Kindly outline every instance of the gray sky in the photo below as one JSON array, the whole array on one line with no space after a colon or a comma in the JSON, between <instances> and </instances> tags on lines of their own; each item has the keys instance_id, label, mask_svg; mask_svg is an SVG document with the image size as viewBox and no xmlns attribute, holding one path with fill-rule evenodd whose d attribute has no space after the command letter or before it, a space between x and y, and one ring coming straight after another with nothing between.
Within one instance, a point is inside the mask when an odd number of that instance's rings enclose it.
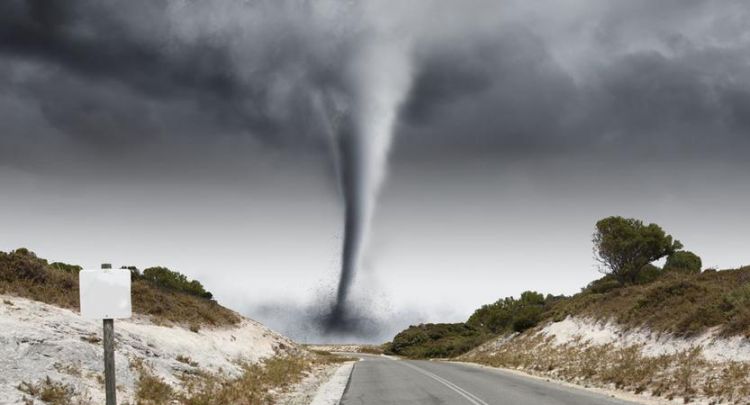
<instances>
[{"instance_id":1,"label":"gray sky","mask_svg":"<svg viewBox=\"0 0 750 405\"><path fill-rule=\"evenodd\" d=\"M316 102L322 91L356 94L357 50L376 37L409 39L408 61L411 78L396 123L389 167L354 290L357 300L385 324L380 339L413 322L462 320L477 306L526 289L571 294L596 277L590 240L595 220L608 215L633 216L658 223L703 258L704 265L726 268L750 263L743 251L750 241L745 204L750 196L747 156L750 144L750 7L741 1L463 1L314 1L30 1L8 0L0 7L0 250L27 246L43 257L91 266L107 260L119 265L165 265L200 279L222 302L303 339L317 339L297 324L334 287L339 268L342 231L342 207L326 118Z\"/></svg>"}]
</instances>

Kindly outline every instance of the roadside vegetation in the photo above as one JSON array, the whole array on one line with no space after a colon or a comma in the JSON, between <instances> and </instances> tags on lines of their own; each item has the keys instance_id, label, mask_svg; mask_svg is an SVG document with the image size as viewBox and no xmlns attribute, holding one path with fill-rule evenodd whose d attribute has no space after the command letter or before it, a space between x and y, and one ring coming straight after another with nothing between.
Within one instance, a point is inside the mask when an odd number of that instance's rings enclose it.
<instances>
[{"instance_id":1,"label":"roadside vegetation","mask_svg":"<svg viewBox=\"0 0 750 405\"><path fill-rule=\"evenodd\" d=\"M584 338L557 341L555 336L540 332L543 325L573 317L618 325L621 329L663 336L690 338L709 331L723 337L750 337L750 267L728 270L702 269L702 259L694 253L683 250L683 245L654 224L646 224L634 219L611 217L598 222L592 239L603 277L590 283L577 294L569 297L558 297L527 291L517 298L507 297L477 309L465 323L447 325L433 324L412 326L399 334L387 345L387 352L415 358L443 357L516 370L581 385L623 390L684 402L747 404L750 397L750 363L730 360L707 360L700 346L688 346L682 350L644 353L647 347L642 345L594 344ZM664 258L666 264L661 268L653 263Z\"/></svg>"},{"instance_id":2,"label":"roadside vegetation","mask_svg":"<svg viewBox=\"0 0 750 405\"><path fill-rule=\"evenodd\" d=\"M210 373L198 371L183 374L180 389L176 390L159 378L154 376L146 364L140 361L131 363L131 367L135 369L139 375L136 386L136 403L156 405L175 403L190 405L222 405L226 404L249 405L274 404L278 396L288 391L312 371L314 367L353 360L349 358L333 355L329 353L317 353L310 355L281 355L267 359L260 363L243 365L243 373L238 377L232 377L222 373Z\"/></svg>"},{"instance_id":3,"label":"roadside vegetation","mask_svg":"<svg viewBox=\"0 0 750 405\"><path fill-rule=\"evenodd\" d=\"M680 336L693 336L715 327L725 336L741 335L750 337L750 267L720 271L712 269L701 271L702 262L699 256L683 249L683 245L656 224L647 224L635 219L610 216L597 222L592 240L603 277L594 281L573 296L551 296L532 291L523 292L519 298L507 297L477 309L465 323L414 325L396 335L386 347L386 353L416 358L451 357L465 353L490 339L523 332L547 321L559 321L568 316L582 316L603 321L612 320L627 328L645 327L655 332L669 333ZM666 257L666 263L661 269L652 263Z\"/></svg>"},{"instance_id":4,"label":"roadside vegetation","mask_svg":"<svg viewBox=\"0 0 750 405\"><path fill-rule=\"evenodd\" d=\"M477 346L492 337L487 331L473 327L464 323L457 323L449 324L443 323L441 324L423 324L410 327L396 335L385 351L388 354L393 354L413 358L449 358L466 352Z\"/></svg>"},{"instance_id":5,"label":"roadside vegetation","mask_svg":"<svg viewBox=\"0 0 750 405\"><path fill-rule=\"evenodd\" d=\"M553 345L553 337L540 334L531 334L490 349L473 351L460 359L490 366L523 370L530 373L573 383L625 390L639 394L643 393L671 400L679 398L683 403L689 403L699 398L711 398L712 403L745 403L750 395L750 364L738 362L712 363L705 360L699 347L690 348L676 353L657 356L644 356L641 346L618 347L611 344L597 346L578 341L563 345Z\"/></svg>"},{"instance_id":6,"label":"roadside vegetation","mask_svg":"<svg viewBox=\"0 0 750 405\"><path fill-rule=\"evenodd\" d=\"M156 324L177 324L189 327L196 332L203 326L217 326L237 324L240 320L239 316L215 302L210 292L206 291L200 283L174 271L160 267L146 269L142 273L133 267L128 267L132 275L133 309L135 313L149 316ZM58 262L50 263L38 257L27 249L21 248L7 253L0 251L0 293L23 297L70 309L77 310L79 306L78 273L82 267Z\"/></svg>"},{"instance_id":7,"label":"roadside vegetation","mask_svg":"<svg viewBox=\"0 0 750 405\"><path fill-rule=\"evenodd\" d=\"M323 367L338 363L357 360L352 358L325 353L301 355L280 354L255 364L246 364L242 366L242 373L238 376L230 376L222 372L212 373L203 371L197 368L183 372L177 386L172 386L156 375L147 362L142 359L130 359L130 367L136 375L136 379L133 403L141 405L163 405L172 404L195 405L258 405L273 404L317 367ZM54 405L93 405L93 401L86 393L77 391L75 386L46 377L34 382L23 382L16 388L24 393L23 404L43 403Z\"/></svg>"}]
</instances>

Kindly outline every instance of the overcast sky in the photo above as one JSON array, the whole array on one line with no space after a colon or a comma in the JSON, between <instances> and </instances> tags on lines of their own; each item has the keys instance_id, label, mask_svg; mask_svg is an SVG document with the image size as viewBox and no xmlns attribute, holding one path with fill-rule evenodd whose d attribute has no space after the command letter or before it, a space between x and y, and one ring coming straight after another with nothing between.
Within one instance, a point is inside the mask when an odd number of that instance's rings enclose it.
<instances>
[{"instance_id":1,"label":"overcast sky","mask_svg":"<svg viewBox=\"0 0 750 405\"><path fill-rule=\"evenodd\" d=\"M418 1L271 0L181 1L6 0L0 8L0 251L26 246L46 258L96 267L102 262L143 267L161 264L200 279L223 303L306 341L320 338L299 326L300 318L334 288L339 271L343 212L327 118L317 103L322 92L354 93L350 67L360 63L357 50L377 35L384 47L408 37L409 76L396 122L388 169L354 291L357 302L385 324L372 340L390 338L395 330L414 322L464 320L477 306L530 289L556 294L572 294L597 276L590 241L595 221L607 215L631 216L659 224L703 258L704 265L725 268L750 264L747 204L750 194L750 6L742 0L710 0Z\"/></svg>"}]
</instances>

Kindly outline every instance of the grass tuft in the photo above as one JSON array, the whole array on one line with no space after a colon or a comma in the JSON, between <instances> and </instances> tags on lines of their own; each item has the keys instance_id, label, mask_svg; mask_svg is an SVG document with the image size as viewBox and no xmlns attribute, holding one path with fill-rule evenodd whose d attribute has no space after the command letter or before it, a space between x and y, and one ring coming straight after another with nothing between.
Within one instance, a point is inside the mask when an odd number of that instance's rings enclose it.
<instances>
[{"instance_id":1,"label":"grass tuft","mask_svg":"<svg viewBox=\"0 0 750 405\"><path fill-rule=\"evenodd\" d=\"M54 381L48 376L46 378L36 383L22 382L17 389L33 398L37 399L45 403L53 405L75 405L74 398L75 392L72 386L60 382ZM26 402L34 403L29 398L25 398Z\"/></svg>"}]
</instances>

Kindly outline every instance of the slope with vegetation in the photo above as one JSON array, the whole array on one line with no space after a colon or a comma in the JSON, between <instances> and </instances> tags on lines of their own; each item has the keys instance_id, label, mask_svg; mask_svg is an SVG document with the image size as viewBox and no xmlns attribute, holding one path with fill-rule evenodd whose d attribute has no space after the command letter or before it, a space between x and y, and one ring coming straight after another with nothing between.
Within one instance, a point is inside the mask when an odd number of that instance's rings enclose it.
<instances>
[{"instance_id":1,"label":"slope with vegetation","mask_svg":"<svg viewBox=\"0 0 750 405\"><path fill-rule=\"evenodd\" d=\"M750 267L719 271L712 269L701 271L702 262L699 256L684 250L682 244L655 224L646 225L635 219L612 217L597 222L593 240L604 277L591 283L574 296L547 296L531 291L524 292L519 298L504 298L476 310L465 323L449 325L432 324L413 326L398 334L387 346L388 353L411 357L455 357L488 365L520 369L573 382L621 388L669 398L680 397L687 403L701 397L707 401L750 401L750 290ZM652 263L665 257L666 262L662 269Z\"/></svg>"},{"instance_id":2,"label":"slope with vegetation","mask_svg":"<svg viewBox=\"0 0 750 405\"><path fill-rule=\"evenodd\" d=\"M276 403L303 379L316 381L341 359L305 351L290 340L216 303L199 282L166 268L154 267L142 271L130 266L132 277L134 319L116 322L116 369L119 403L158 404L257 404ZM78 273L82 267L58 262L49 263L25 248L6 253L0 252L0 350L0 366L3 382L0 386L0 398L15 403L48 403L62 405L103 403L101 323L81 318L78 314Z\"/></svg>"},{"instance_id":3,"label":"slope with vegetation","mask_svg":"<svg viewBox=\"0 0 750 405\"><path fill-rule=\"evenodd\" d=\"M134 267L128 267L132 275L133 309L134 313L148 316L152 321L162 324L179 324L193 327L234 325L240 322L240 317L235 313L217 304L198 281L188 280L186 276L162 267L148 268L141 273ZM78 273L82 267L58 262L50 264L27 249L22 248L8 253L0 252L0 294L8 294L28 298L69 309L79 309Z\"/></svg>"}]
</instances>

